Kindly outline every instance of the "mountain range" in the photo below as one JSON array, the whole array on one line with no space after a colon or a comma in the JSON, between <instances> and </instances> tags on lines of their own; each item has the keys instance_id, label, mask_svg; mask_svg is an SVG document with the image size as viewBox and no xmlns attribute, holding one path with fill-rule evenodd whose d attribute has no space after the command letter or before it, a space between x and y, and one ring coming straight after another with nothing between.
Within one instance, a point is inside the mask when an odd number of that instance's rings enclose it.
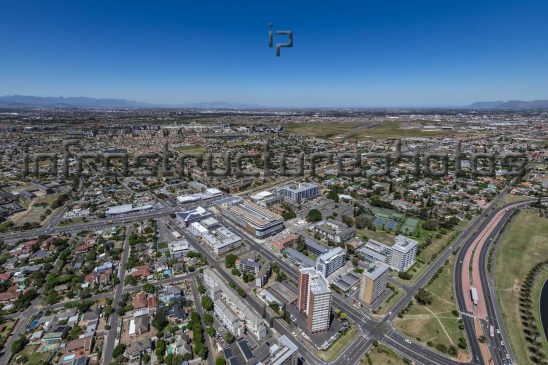
<instances>
[{"instance_id":1,"label":"mountain range","mask_svg":"<svg viewBox=\"0 0 548 365\"><path fill-rule=\"evenodd\" d=\"M16 106L23 107L27 106L42 107L55 107L60 108L64 107L95 108L166 108L220 109L255 109L262 108L262 106L254 104L232 103L220 101L197 103L192 103L176 105L146 103L126 100L124 99L102 98L76 97L48 97L34 96L12 95L0 96L0 106Z\"/></svg>"},{"instance_id":2,"label":"mountain range","mask_svg":"<svg viewBox=\"0 0 548 365\"><path fill-rule=\"evenodd\" d=\"M6 96L0 96L0 106L17 107L40 107L73 108L98 108L102 109L115 108L126 108L130 109L145 108L180 108L203 109L230 109L234 110L253 109L262 109L266 107L256 104L232 103L220 101L181 104L175 105L146 103L122 99L104 98L74 97L49 97L35 96L10 95ZM517 100L511 100L509 101L489 101L475 102L470 105L461 108L467 109L498 110L516 110L539 109L548 109L548 100L521 101Z\"/></svg>"}]
</instances>

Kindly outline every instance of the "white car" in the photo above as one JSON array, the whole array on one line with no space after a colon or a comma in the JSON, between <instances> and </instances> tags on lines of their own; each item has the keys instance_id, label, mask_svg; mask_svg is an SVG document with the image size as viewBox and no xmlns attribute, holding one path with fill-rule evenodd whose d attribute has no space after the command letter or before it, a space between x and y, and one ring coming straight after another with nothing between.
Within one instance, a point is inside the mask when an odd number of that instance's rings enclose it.
<instances>
[{"instance_id":1,"label":"white car","mask_svg":"<svg viewBox=\"0 0 548 365\"><path fill-rule=\"evenodd\" d=\"M411 341L409 339L405 339L405 343L406 342L409 344L411 344Z\"/></svg>"}]
</instances>

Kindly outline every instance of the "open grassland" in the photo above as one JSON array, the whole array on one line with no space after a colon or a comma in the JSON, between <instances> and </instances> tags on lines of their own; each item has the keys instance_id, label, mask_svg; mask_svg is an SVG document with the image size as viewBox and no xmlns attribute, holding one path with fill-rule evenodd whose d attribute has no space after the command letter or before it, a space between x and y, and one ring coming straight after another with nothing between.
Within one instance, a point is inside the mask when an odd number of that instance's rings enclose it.
<instances>
[{"instance_id":1,"label":"open grassland","mask_svg":"<svg viewBox=\"0 0 548 365\"><path fill-rule=\"evenodd\" d=\"M326 139L338 136L347 133L352 130L359 127L361 125L358 123L297 123L293 124L289 124L285 126L286 130L293 133L308 136L322 138Z\"/></svg>"},{"instance_id":2,"label":"open grassland","mask_svg":"<svg viewBox=\"0 0 548 365\"><path fill-rule=\"evenodd\" d=\"M362 360L360 365L402 365L407 364L399 355L389 348L383 345L376 346L378 347L373 347L371 351Z\"/></svg>"},{"instance_id":3,"label":"open grassland","mask_svg":"<svg viewBox=\"0 0 548 365\"><path fill-rule=\"evenodd\" d=\"M441 345L446 347L453 346L457 347L460 338L465 338L465 334L459 317L454 315L454 311L458 311L453 292L454 282L453 278L455 257L453 255L444 267L442 272L425 288L433 295L433 304L424 306L415 302L404 316L395 320L395 327L406 335L435 348L436 346ZM458 360L464 360L468 358L468 350L464 349L458 348Z\"/></svg>"},{"instance_id":4,"label":"open grassland","mask_svg":"<svg viewBox=\"0 0 548 365\"><path fill-rule=\"evenodd\" d=\"M501 240L500 247L496 260L496 270L495 281L498 298L502 312L506 331L508 333L513 351L520 364L532 364L528 357L527 347L520 318L519 303L519 292L523 281L528 272L538 263L548 258L548 218L540 217L537 211L533 209L526 209L516 215L506 228ZM542 333L542 327L539 320L537 326ZM533 298L533 301L538 301L538 298Z\"/></svg>"},{"instance_id":5,"label":"open grassland","mask_svg":"<svg viewBox=\"0 0 548 365\"><path fill-rule=\"evenodd\" d=\"M400 138L446 136L458 134L460 132L449 130L425 130L417 123L413 123L407 124L402 122L392 121L376 123L369 122L355 123L296 123L287 125L285 129L292 133L328 139L337 137L342 138L362 139L363 138Z\"/></svg>"},{"instance_id":6,"label":"open grassland","mask_svg":"<svg viewBox=\"0 0 548 365\"><path fill-rule=\"evenodd\" d=\"M360 237L374 240L385 244L389 246L393 245L395 241L395 235L388 232L386 232L382 230L375 230L375 231L364 228L365 229L361 229L357 230L357 233Z\"/></svg>"},{"instance_id":7,"label":"open grassland","mask_svg":"<svg viewBox=\"0 0 548 365\"><path fill-rule=\"evenodd\" d=\"M202 154L207 152L206 148L202 146L196 146L192 145L194 146L179 146L174 148L174 150L178 153L198 154Z\"/></svg>"}]
</instances>

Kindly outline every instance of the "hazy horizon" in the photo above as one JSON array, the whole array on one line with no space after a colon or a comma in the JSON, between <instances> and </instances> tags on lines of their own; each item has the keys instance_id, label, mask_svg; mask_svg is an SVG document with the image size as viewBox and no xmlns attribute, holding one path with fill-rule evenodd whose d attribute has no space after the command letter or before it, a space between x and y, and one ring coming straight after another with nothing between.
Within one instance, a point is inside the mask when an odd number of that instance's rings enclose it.
<instances>
[{"instance_id":1,"label":"hazy horizon","mask_svg":"<svg viewBox=\"0 0 548 365\"><path fill-rule=\"evenodd\" d=\"M342 2L327 4L308 2L245 3L240 5L218 1L186 4L166 0L150 3L133 1L78 3L66 1L43 2L34 0L6 3L0 17L0 49L5 56L0 59L0 94L127 99L154 104L180 105L220 101L230 103L257 104L265 107L372 108L461 107L479 101L548 99L548 50L546 46L548 3L539 1L464 1L449 3L427 0L413 2L391 1ZM268 47L268 23L273 22L273 30L290 30L294 32L294 48L282 48L281 57L276 57L274 49ZM273 42L283 42L287 37L276 37Z\"/></svg>"}]
</instances>

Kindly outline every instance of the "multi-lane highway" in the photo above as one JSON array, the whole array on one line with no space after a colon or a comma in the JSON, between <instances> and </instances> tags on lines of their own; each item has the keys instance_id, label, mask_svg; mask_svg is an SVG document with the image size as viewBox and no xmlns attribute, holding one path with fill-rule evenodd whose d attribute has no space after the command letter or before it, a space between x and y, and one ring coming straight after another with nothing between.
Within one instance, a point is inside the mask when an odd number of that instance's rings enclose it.
<instances>
[{"instance_id":1,"label":"multi-lane highway","mask_svg":"<svg viewBox=\"0 0 548 365\"><path fill-rule=\"evenodd\" d=\"M481 364L492 363L499 365L511 363L511 353L502 323L498 315L500 311L496 310L497 304L494 291L489 281L488 264L490 246L496 239L515 210L527 205L530 201L526 202L510 203L490 211L487 218L476 228L473 235L467 239L457 258L458 262L455 268L455 287L457 302L462 313L467 335L476 361ZM478 294L478 304L473 303L470 291L472 287L476 287ZM481 344L478 339L483 334L487 339L487 344ZM491 339L489 331L491 324L495 330L495 335ZM479 328L482 333L477 333Z\"/></svg>"}]
</instances>

